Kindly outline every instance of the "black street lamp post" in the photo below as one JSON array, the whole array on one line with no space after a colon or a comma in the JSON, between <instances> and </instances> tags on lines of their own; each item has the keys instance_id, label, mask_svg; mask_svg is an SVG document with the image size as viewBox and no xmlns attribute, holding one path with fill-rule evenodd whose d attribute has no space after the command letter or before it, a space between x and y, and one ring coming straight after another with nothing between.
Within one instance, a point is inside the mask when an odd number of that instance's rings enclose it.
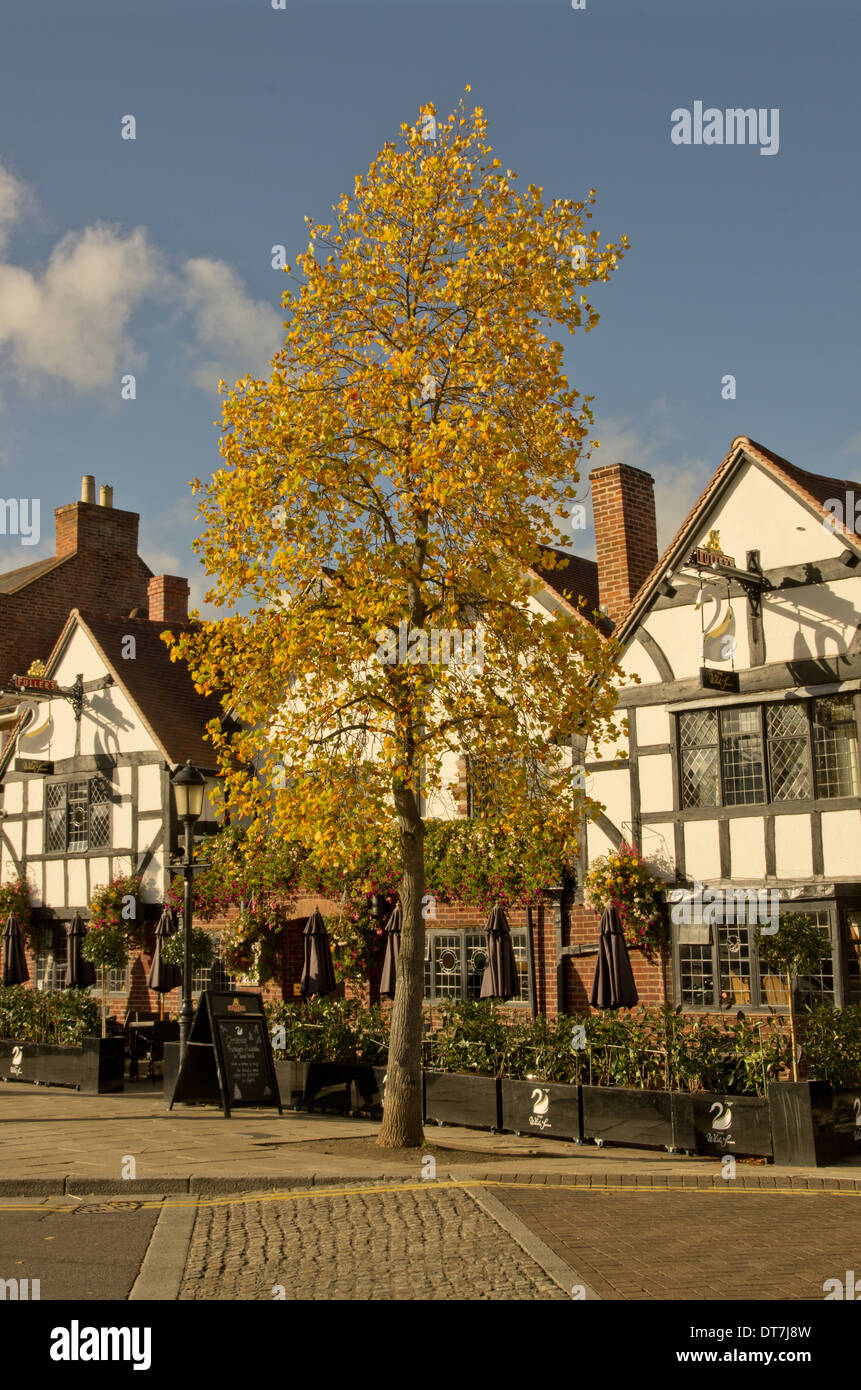
<instances>
[{"instance_id":1,"label":"black street lamp post","mask_svg":"<svg viewBox=\"0 0 861 1390\"><path fill-rule=\"evenodd\" d=\"M196 868L205 868L204 863L193 863L193 829L202 812L206 779L189 760L172 778L177 812L185 827L185 851L183 860L176 867L182 870L184 881L183 963L181 1005L179 1017L180 1031L180 1063L185 1058L193 1017L192 994L192 910L193 876Z\"/></svg>"}]
</instances>

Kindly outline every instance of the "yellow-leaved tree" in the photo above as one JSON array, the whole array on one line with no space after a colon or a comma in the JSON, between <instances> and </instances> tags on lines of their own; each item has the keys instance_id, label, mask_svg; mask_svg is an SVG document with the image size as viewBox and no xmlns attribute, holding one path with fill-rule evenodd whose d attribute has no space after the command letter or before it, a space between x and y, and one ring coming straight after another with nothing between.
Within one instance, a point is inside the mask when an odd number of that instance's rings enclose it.
<instances>
[{"instance_id":1,"label":"yellow-leaved tree","mask_svg":"<svg viewBox=\"0 0 861 1390\"><path fill-rule=\"evenodd\" d=\"M424 816L450 792L453 758L466 754L481 771L485 812L497 827L532 825L573 847L585 802L582 784L572 776L570 738L613 739L615 652L590 620L567 613L536 615L530 566L554 561L540 546L560 540L591 418L589 400L568 386L552 326L589 331L598 319L587 293L592 282L607 280L627 243L605 244L587 226L593 201L544 200L539 186L522 193L491 152L481 107L469 112L463 101L445 122L429 106L381 151L327 226L310 224L310 244L284 302L286 338L268 381L244 378L225 394L220 448L224 464L205 486L195 480L205 531L197 544L213 582L209 596L228 612L180 639L172 655L187 659L200 689L221 689L240 730L212 730L223 763L225 804L246 819L250 838L273 835L311 848L317 863L350 870L384 830L397 826L403 921L380 1144L395 1147L421 1144L421 1046L425 923Z\"/></svg>"}]
</instances>

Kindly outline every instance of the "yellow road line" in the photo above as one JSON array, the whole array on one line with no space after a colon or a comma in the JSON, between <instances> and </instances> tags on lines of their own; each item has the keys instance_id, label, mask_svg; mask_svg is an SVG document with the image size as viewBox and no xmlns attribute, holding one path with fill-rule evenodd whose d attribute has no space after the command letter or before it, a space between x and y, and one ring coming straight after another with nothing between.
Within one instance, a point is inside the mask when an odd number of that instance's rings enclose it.
<instances>
[{"instance_id":1,"label":"yellow road line","mask_svg":"<svg viewBox=\"0 0 861 1390\"><path fill-rule=\"evenodd\" d=\"M394 1179L390 1182L334 1188L310 1187L297 1190L235 1194L221 1197L189 1196L181 1200L168 1199L139 1202L137 1210L198 1207L218 1207L240 1204L363 1195L383 1195L406 1191L456 1189L472 1187L509 1188L529 1191L627 1194L648 1195L656 1192L689 1195L711 1195L721 1192L758 1196L769 1195L861 1197L861 1188L851 1189L753 1187L738 1186L728 1179L723 1187L673 1184L660 1185L608 1184L541 1184L485 1179L439 1179L404 1182ZM0 1211L22 1211L35 1210L58 1213L75 1211L79 1207L43 1205L0 1205ZM134 1196L92 1194L93 1201L109 1205L112 1201L135 1202Z\"/></svg>"}]
</instances>

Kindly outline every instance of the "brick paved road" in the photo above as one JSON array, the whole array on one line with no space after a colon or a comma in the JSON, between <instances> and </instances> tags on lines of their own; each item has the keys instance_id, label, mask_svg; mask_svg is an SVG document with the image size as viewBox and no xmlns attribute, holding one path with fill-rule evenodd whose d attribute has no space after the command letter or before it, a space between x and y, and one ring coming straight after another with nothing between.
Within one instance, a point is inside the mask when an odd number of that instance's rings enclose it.
<instances>
[{"instance_id":1,"label":"brick paved road","mask_svg":"<svg viewBox=\"0 0 861 1390\"><path fill-rule=\"evenodd\" d=\"M836 1197L817 1194L767 1195L751 1190L730 1189L645 1192L634 1189L564 1191L558 1187L490 1188L494 1196L580 1274L602 1299L823 1300L823 1281L861 1268L861 1196Z\"/></svg>"},{"instance_id":2,"label":"brick paved road","mask_svg":"<svg viewBox=\"0 0 861 1390\"><path fill-rule=\"evenodd\" d=\"M273 1285L283 1285L286 1299L359 1300L567 1299L567 1294L535 1265L516 1242L463 1191L429 1187L327 1197L309 1193L290 1200L251 1201L200 1207L180 1293L180 1299L271 1299Z\"/></svg>"}]
</instances>

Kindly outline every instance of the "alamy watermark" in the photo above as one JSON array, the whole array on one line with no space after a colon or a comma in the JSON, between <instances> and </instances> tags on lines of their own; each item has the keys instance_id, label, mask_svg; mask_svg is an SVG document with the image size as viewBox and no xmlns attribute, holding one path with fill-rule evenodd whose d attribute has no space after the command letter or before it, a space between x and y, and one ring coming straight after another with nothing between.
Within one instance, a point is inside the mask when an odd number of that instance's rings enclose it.
<instances>
[{"instance_id":1,"label":"alamy watermark","mask_svg":"<svg viewBox=\"0 0 861 1390\"><path fill-rule=\"evenodd\" d=\"M729 108L724 111L711 107L704 109L702 101L694 101L692 111L687 108L676 108L671 115L672 126L670 136L675 145L759 145L761 155L773 155L779 152L779 108Z\"/></svg>"},{"instance_id":2,"label":"alamy watermark","mask_svg":"<svg viewBox=\"0 0 861 1390\"><path fill-rule=\"evenodd\" d=\"M828 498L823 505L830 516L823 518L823 528L832 534L840 534L844 529L857 535L861 535L861 495L856 496L854 490L847 490L843 498Z\"/></svg>"},{"instance_id":3,"label":"alamy watermark","mask_svg":"<svg viewBox=\"0 0 861 1390\"><path fill-rule=\"evenodd\" d=\"M33 498L9 499L0 499L0 535L19 535L22 545L37 545L40 540L40 499Z\"/></svg>"},{"instance_id":4,"label":"alamy watermark","mask_svg":"<svg viewBox=\"0 0 861 1390\"><path fill-rule=\"evenodd\" d=\"M774 935L779 927L780 889L724 889L716 888L704 890L703 882L695 881L692 893L682 889L669 890L666 900L672 904L670 914L672 922L677 925L691 926L696 923L723 925L742 924L761 925L763 935Z\"/></svg>"},{"instance_id":5,"label":"alamy watermark","mask_svg":"<svg viewBox=\"0 0 861 1390\"><path fill-rule=\"evenodd\" d=\"M403 620L399 623L397 634L390 628L379 642L375 659L382 664L395 664L459 666L473 665L480 669L485 665L484 635L482 630L418 629L412 628Z\"/></svg>"}]
</instances>

